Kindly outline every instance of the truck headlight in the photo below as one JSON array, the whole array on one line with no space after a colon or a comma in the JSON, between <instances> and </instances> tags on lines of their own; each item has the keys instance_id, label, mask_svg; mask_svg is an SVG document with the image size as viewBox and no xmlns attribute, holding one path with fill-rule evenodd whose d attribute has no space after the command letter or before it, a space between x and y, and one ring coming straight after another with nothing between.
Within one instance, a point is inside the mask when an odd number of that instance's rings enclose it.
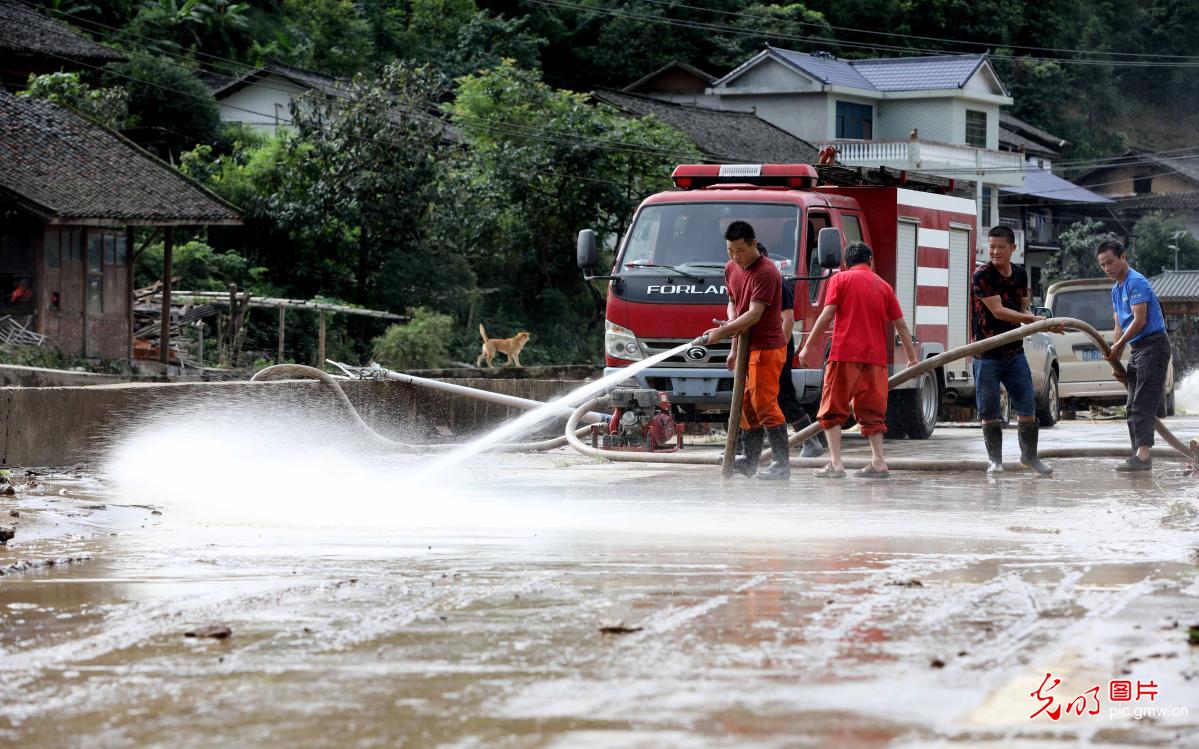
<instances>
[{"instance_id":1,"label":"truck headlight","mask_svg":"<svg viewBox=\"0 0 1199 749\"><path fill-rule=\"evenodd\" d=\"M641 345L632 331L616 324L605 321L605 351L610 357L631 361L639 361L645 357Z\"/></svg>"}]
</instances>

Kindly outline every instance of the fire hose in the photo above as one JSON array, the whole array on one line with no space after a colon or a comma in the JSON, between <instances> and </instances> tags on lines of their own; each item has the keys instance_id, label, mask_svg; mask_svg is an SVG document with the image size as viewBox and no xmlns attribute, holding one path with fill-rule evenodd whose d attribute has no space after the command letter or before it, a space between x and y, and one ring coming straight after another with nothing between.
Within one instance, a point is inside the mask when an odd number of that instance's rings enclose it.
<instances>
[{"instance_id":1,"label":"fire hose","mask_svg":"<svg viewBox=\"0 0 1199 749\"><path fill-rule=\"evenodd\" d=\"M722 472L729 476L738 432L744 381L748 358L748 347L739 346L724 455L708 453L653 453L604 450L587 445L579 439L592 431L590 426L578 426L584 418L594 421L601 415L592 411L599 398L591 399L571 410L563 436L538 441L497 445L493 452L534 452L551 450L568 444L584 455L620 462L641 462L692 465L723 465ZM1088 335L1106 355L1111 350L1099 332L1086 322L1072 318L1053 318L1026 325L1003 334L942 353L907 367L889 378L888 385L891 389L951 362L1046 331L1065 329L1078 330ZM458 449L457 444L413 444L396 441L379 434L363 420L336 379L324 371L303 365L282 364L265 368L254 375L251 381L300 377L319 380L332 388L337 398L351 414L353 425L377 447L391 451L423 453ZM899 470L929 471L984 470L988 464L983 460L934 460L893 458L888 461L889 467ZM429 382L452 392L468 391L469 395L520 408L541 407L540 402L426 380L399 373L387 373L389 378L424 386ZM1152 452L1157 457L1182 457L1195 466L1199 448L1199 439L1184 445L1158 418L1155 430L1176 453L1158 449ZM1127 451L1113 448L1075 447L1043 449L1038 454L1045 458L1122 457ZM789 437L790 445L798 445L822 429L817 422ZM798 467L823 465L824 459L791 458L791 464ZM1112 366L1117 378L1124 379L1126 375L1123 365L1116 361ZM868 460L845 460L846 468L864 467Z\"/></svg>"},{"instance_id":2,"label":"fire hose","mask_svg":"<svg viewBox=\"0 0 1199 749\"><path fill-rule=\"evenodd\" d=\"M264 368L251 377L251 383L277 379L298 378L318 380L331 387L338 399L350 414L353 425L372 445L386 451L417 453L441 452L459 448L460 444L413 444L393 440L380 434L364 421L345 393L338 380L331 375L317 368L294 364L280 364ZM497 445L493 450L499 452L541 452L559 448L567 444L568 438L564 435L557 437L538 441ZM501 394L489 394L493 402L521 408L540 407L543 403ZM585 426L577 429L580 436L590 432L590 426ZM405 376L410 381L424 379ZM471 390L460 386L454 386L464 390Z\"/></svg>"},{"instance_id":3,"label":"fire hose","mask_svg":"<svg viewBox=\"0 0 1199 749\"><path fill-rule=\"evenodd\" d=\"M1016 341L1037 333L1064 329L1081 331L1091 338L1105 355L1110 354L1110 348L1100 333L1086 322L1072 318L1052 318L1025 325L997 336L956 348L921 361L891 376L887 386L892 389L950 362ZM595 399L579 406L572 414L566 425L565 435L568 442L580 453L609 460L698 465L723 464L724 475L729 476L732 460L721 455L666 453L635 454L599 450L583 443L575 433L581 415L594 407ZM966 459L956 460L888 459L888 467L900 470L929 471L986 470L987 461ZM1087 447L1051 448L1039 451L1039 456L1051 458L1095 457L1121 457L1127 455L1127 450ZM1158 418L1154 429L1177 454L1194 465L1199 454L1199 439L1184 445ZM735 448L736 430L740 417L740 389L734 389L725 455ZM816 435L822 428L817 422L789 437L789 443L793 447ZM791 458L791 465L819 467L827 461L816 458ZM743 382L748 357L739 356L734 374L736 381ZM1111 364L1117 378L1123 380L1127 373L1119 361ZM845 466L852 469L864 467L869 460L845 460ZM1158 449L1152 452L1157 457L1175 457L1173 453ZM763 464L771 458L767 455L762 458Z\"/></svg>"}]
</instances>

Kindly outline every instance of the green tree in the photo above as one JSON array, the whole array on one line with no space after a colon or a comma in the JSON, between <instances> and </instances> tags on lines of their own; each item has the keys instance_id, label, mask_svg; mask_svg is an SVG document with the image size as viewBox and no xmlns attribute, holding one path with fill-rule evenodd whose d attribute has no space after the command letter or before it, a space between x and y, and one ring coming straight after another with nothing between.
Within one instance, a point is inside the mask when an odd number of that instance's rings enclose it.
<instances>
[{"instance_id":1,"label":"green tree","mask_svg":"<svg viewBox=\"0 0 1199 749\"><path fill-rule=\"evenodd\" d=\"M1047 286L1063 280L1095 277L1099 273L1095 253L1096 248L1101 241L1110 236L1103 223L1093 219L1083 219L1072 224L1059 235L1061 250L1058 254L1058 267L1049 266L1046 268Z\"/></svg>"},{"instance_id":2,"label":"green tree","mask_svg":"<svg viewBox=\"0 0 1199 749\"><path fill-rule=\"evenodd\" d=\"M1199 269L1199 240L1186 231L1181 221L1157 211L1141 218L1133 227L1129 262L1145 276L1153 276L1166 269L1174 269L1177 256L1178 268L1184 270Z\"/></svg>"},{"instance_id":3,"label":"green tree","mask_svg":"<svg viewBox=\"0 0 1199 749\"><path fill-rule=\"evenodd\" d=\"M30 76L25 91L18 92L18 96L43 99L77 112L113 130L121 130L134 124L129 112L129 93L121 87L93 88L81 81L79 74L75 72L59 72L48 74Z\"/></svg>"},{"instance_id":4,"label":"green tree","mask_svg":"<svg viewBox=\"0 0 1199 749\"><path fill-rule=\"evenodd\" d=\"M158 57L142 54L132 54L127 62L106 65L104 80L109 86L121 86L129 92L129 111L142 128L155 128L168 137L172 145L170 150L175 155L197 143L213 143L218 136L220 125L219 112L215 101L206 86L195 77L191 70L170 57Z\"/></svg>"},{"instance_id":5,"label":"green tree","mask_svg":"<svg viewBox=\"0 0 1199 749\"><path fill-rule=\"evenodd\" d=\"M232 251L219 252L203 241L191 240L174 247L172 255L172 276L178 279L175 283L175 288L190 291L225 291L230 283L237 284L240 289L253 289L256 281L265 274L265 269L253 266L248 259ZM138 288L149 286L162 278L164 248L162 242L150 245L138 255L135 267L135 283Z\"/></svg>"},{"instance_id":6,"label":"green tree","mask_svg":"<svg viewBox=\"0 0 1199 749\"><path fill-rule=\"evenodd\" d=\"M537 74L506 63L495 69L463 78L451 109L455 124L467 135L466 149L454 158L445 215L472 217L444 230L458 246L471 248L470 257L477 276L503 292L486 296L481 312L490 327L531 328L537 342L529 361L562 361L595 355L602 298L582 281L572 253L579 229L593 228L603 237L621 233L642 197L670 187L669 174L674 164L699 158L694 146L680 133L654 119L633 119L608 108L589 105L585 96L551 88L540 81ZM479 345L470 330L462 345Z\"/></svg>"},{"instance_id":7,"label":"green tree","mask_svg":"<svg viewBox=\"0 0 1199 749\"><path fill-rule=\"evenodd\" d=\"M375 338L372 344L372 356L379 364L392 369L415 369L442 368L449 364L449 345L454 336L455 323L451 316L436 312L424 306L408 310L409 320L405 325L390 325L383 335Z\"/></svg>"},{"instance_id":8,"label":"green tree","mask_svg":"<svg viewBox=\"0 0 1199 749\"><path fill-rule=\"evenodd\" d=\"M279 57L285 62L333 75L350 76L368 69L374 52L372 27L356 4L350 0L282 0L282 28L275 38L255 46L255 56L259 62L268 57Z\"/></svg>"},{"instance_id":9,"label":"green tree","mask_svg":"<svg viewBox=\"0 0 1199 749\"><path fill-rule=\"evenodd\" d=\"M429 302L435 293L471 285L472 280L456 249L439 242L429 229L443 170L438 158L443 136L442 122L429 109L440 93L435 72L402 63L389 64L378 81L356 80L347 98L331 99L312 94L293 106L295 136L284 141L285 150L275 180L278 191L269 197L269 210L275 221L301 242L299 246L279 248L270 262L293 277L306 276L317 280L321 289L364 306L390 307Z\"/></svg>"}]
</instances>

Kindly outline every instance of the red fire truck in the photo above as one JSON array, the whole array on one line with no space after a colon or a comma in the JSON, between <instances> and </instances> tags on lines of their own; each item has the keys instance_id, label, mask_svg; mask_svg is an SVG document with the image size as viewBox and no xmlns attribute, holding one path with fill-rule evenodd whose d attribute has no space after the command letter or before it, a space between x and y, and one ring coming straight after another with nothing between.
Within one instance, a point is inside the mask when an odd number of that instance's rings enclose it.
<instances>
[{"instance_id":1,"label":"red fire truck","mask_svg":"<svg viewBox=\"0 0 1199 749\"><path fill-rule=\"evenodd\" d=\"M694 338L727 314L723 270L728 258L723 233L731 221L747 220L796 293L793 337L797 351L822 308L830 276L842 268L841 252L817 253L820 232L835 231L834 249L861 239L874 249L876 271L894 287L922 359L969 342L969 298L977 207L972 199L953 196L954 182L883 169L865 170L800 164L796 165L680 165L672 174L676 190L653 195L643 200L617 250L609 275L592 275L599 258L593 231L580 231L577 261L588 279L608 281L605 340L606 374ZM666 392L681 422L722 421L732 394L732 374L726 366L728 343L712 347L704 361L674 356L636 375L637 386ZM972 387L966 359L912 381L891 394L888 434L925 440L933 433L943 392ZM824 360L799 361L797 353L792 377L801 403L813 411L819 401ZM903 361L902 347L896 339L891 361Z\"/></svg>"}]
</instances>

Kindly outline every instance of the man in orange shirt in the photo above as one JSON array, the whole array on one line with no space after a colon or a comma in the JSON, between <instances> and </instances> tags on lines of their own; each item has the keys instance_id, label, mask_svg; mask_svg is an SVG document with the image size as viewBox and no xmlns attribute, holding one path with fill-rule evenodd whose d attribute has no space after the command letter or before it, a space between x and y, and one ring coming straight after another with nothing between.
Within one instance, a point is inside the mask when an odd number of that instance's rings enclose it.
<instances>
[{"instance_id":1,"label":"man in orange shirt","mask_svg":"<svg viewBox=\"0 0 1199 749\"><path fill-rule=\"evenodd\" d=\"M739 335L735 346L748 345L750 354L745 382L740 426L744 433L745 454L734 462L734 469L747 477L755 475L765 440L769 437L773 462L757 477L763 480L785 480L790 478L789 449L786 420L778 404L779 380L786 357L786 339L782 327L782 276L775 264L760 252L752 226L745 221L733 221L725 230L725 239L730 260L725 267L725 282L729 296L727 324L704 333L709 345Z\"/></svg>"},{"instance_id":2,"label":"man in orange shirt","mask_svg":"<svg viewBox=\"0 0 1199 749\"><path fill-rule=\"evenodd\" d=\"M873 252L864 242L852 242L845 249L846 270L834 275L829 284L825 305L800 353L801 361L806 360L813 346L822 347L825 332L830 322L834 322L832 346L824 375L822 396L818 418L828 437L831 462L813 475L822 478L841 478L845 476L841 455L841 426L848 416L851 403L862 434L868 438L872 454L871 464L855 473L859 477L880 478L890 475L882 451L888 395L888 356L892 347L889 326L893 324L904 348L910 366L917 361L917 354L897 298L891 286L874 272Z\"/></svg>"}]
</instances>

